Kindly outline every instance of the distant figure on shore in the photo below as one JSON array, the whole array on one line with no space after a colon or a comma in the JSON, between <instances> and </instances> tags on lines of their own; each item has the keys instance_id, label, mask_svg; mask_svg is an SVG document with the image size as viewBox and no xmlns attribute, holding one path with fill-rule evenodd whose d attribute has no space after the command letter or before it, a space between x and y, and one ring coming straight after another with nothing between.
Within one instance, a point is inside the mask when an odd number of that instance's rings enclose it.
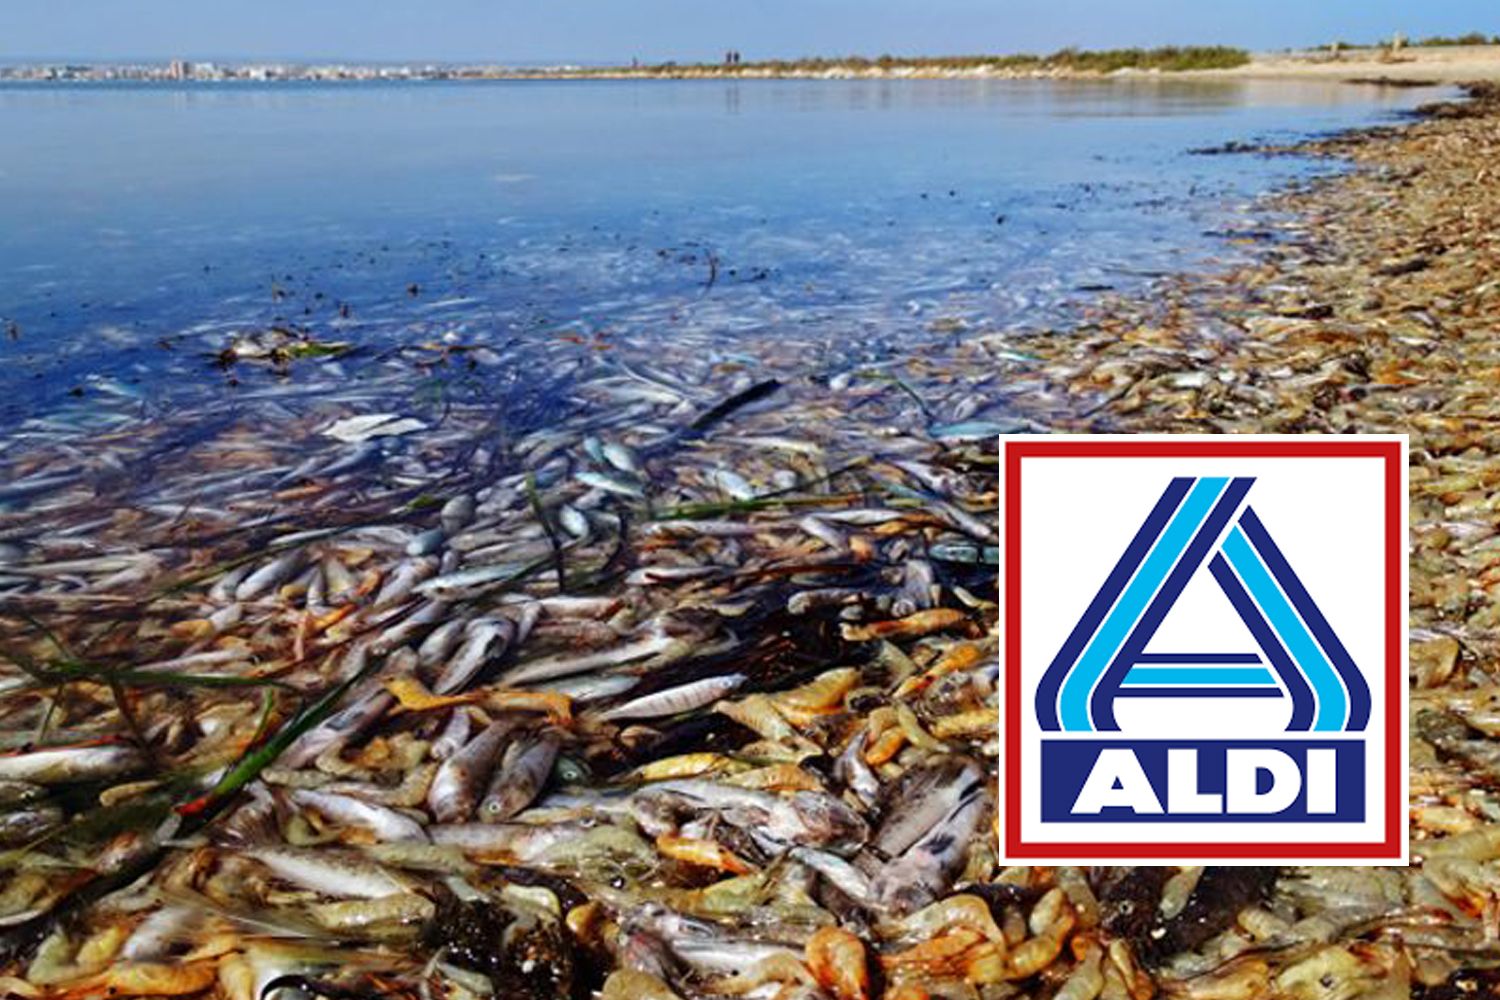
<instances>
[{"instance_id":1,"label":"distant figure on shore","mask_svg":"<svg viewBox=\"0 0 1500 1000\"><path fill-rule=\"evenodd\" d=\"M729 50L725 53L724 64L727 66L738 66L741 62L741 54L736 50Z\"/></svg>"},{"instance_id":2,"label":"distant figure on shore","mask_svg":"<svg viewBox=\"0 0 1500 1000\"><path fill-rule=\"evenodd\" d=\"M1411 58L1402 58L1401 54L1407 46L1407 39L1404 33L1396 32L1393 36L1387 48L1379 55L1379 62L1409 62Z\"/></svg>"}]
</instances>

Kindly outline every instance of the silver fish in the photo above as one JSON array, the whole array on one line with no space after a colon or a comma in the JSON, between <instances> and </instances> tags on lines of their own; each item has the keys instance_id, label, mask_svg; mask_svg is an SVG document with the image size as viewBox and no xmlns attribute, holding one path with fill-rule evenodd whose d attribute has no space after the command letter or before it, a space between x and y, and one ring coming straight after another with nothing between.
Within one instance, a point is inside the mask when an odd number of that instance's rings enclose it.
<instances>
[{"instance_id":1,"label":"silver fish","mask_svg":"<svg viewBox=\"0 0 1500 1000\"><path fill-rule=\"evenodd\" d=\"M697 681L642 696L604 711L597 716L603 720L638 719L675 715L698 708L716 701L737 689L747 681L746 675L736 673Z\"/></svg>"},{"instance_id":2,"label":"silver fish","mask_svg":"<svg viewBox=\"0 0 1500 1000\"><path fill-rule=\"evenodd\" d=\"M514 727L512 721L502 720L491 724L450 757L443 762L434 778L427 797L428 806L440 823L454 823L468 819L473 813L498 757Z\"/></svg>"},{"instance_id":3,"label":"silver fish","mask_svg":"<svg viewBox=\"0 0 1500 1000\"><path fill-rule=\"evenodd\" d=\"M428 839L422 827L414 820L392 809L367 802L352 796L327 793L313 790L299 789L290 793L291 800L297 805L312 809L340 825L356 826L368 831L379 841L409 841L426 842Z\"/></svg>"},{"instance_id":4,"label":"silver fish","mask_svg":"<svg viewBox=\"0 0 1500 1000\"><path fill-rule=\"evenodd\" d=\"M474 498L467 494L460 494L447 501L440 510L441 530L447 535L452 536L465 528L475 517L476 507Z\"/></svg>"},{"instance_id":5,"label":"silver fish","mask_svg":"<svg viewBox=\"0 0 1500 1000\"><path fill-rule=\"evenodd\" d=\"M771 793L720 784L711 781L690 779L655 783L638 790L631 798L632 815L641 829L654 837L679 830L678 818L684 813L714 812L732 825L737 826L775 853L797 845L823 845L834 851L856 849L868 836L867 824L842 801L823 793L802 791L785 798Z\"/></svg>"},{"instance_id":6,"label":"silver fish","mask_svg":"<svg viewBox=\"0 0 1500 1000\"><path fill-rule=\"evenodd\" d=\"M515 634L515 627L508 619L476 619L468 624L463 642L439 674L433 685L434 692L441 695L453 694L465 688L487 663L504 655Z\"/></svg>"},{"instance_id":7,"label":"silver fish","mask_svg":"<svg viewBox=\"0 0 1500 1000\"><path fill-rule=\"evenodd\" d=\"M460 707L451 712L447 722L433 741L428 753L434 760L446 761L461 749L469 740L472 728L472 717L467 709Z\"/></svg>"},{"instance_id":8,"label":"silver fish","mask_svg":"<svg viewBox=\"0 0 1500 1000\"><path fill-rule=\"evenodd\" d=\"M0 780L25 782L46 785L117 778L140 772L146 765L146 758L134 747L119 745L100 745L46 749L0 756Z\"/></svg>"},{"instance_id":9,"label":"silver fish","mask_svg":"<svg viewBox=\"0 0 1500 1000\"><path fill-rule=\"evenodd\" d=\"M642 639L620 646L583 654L558 654L528 661L514 668L500 678L502 686L513 686L572 676L642 659L664 652L679 643L678 639L663 632L657 632Z\"/></svg>"},{"instance_id":10,"label":"silver fish","mask_svg":"<svg viewBox=\"0 0 1500 1000\"><path fill-rule=\"evenodd\" d=\"M790 857L816 872L842 892L861 905L868 905L871 899L871 885L869 877L848 861L832 853L801 846L791 849Z\"/></svg>"},{"instance_id":11,"label":"silver fish","mask_svg":"<svg viewBox=\"0 0 1500 1000\"><path fill-rule=\"evenodd\" d=\"M455 846L465 853L482 858L509 858L524 864L537 861L553 849L576 839L595 827L588 821L541 824L511 823L465 823L433 826L429 830L434 844Z\"/></svg>"},{"instance_id":12,"label":"silver fish","mask_svg":"<svg viewBox=\"0 0 1500 1000\"><path fill-rule=\"evenodd\" d=\"M387 655L445 618L448 613L449 605L439 601L428 601L403 618L396 624L382 632L370 645L370 655L378 657ZM413 651L411 665L415 666L421 661Z\"/></svg>"},{"instance_id":13,"label":"silver fish","mask_svg":"<svg viewBox=\"0 0 1500 1000\"><path fill-rule=\"evenodd\" d=\"M408 556L419 557L434 554L441 549L447 536L446 530L440 527L426 530L413 537L405 547L405 552Z\"/></svg>"},{"instance_id":14,"label":"silver fish","mask_svg":"<svg viewBox=\"0 0 1500 1000\"><path fill-rule=\"evenodd\" d=\"M487 822L503 821L511 818L531 804L539 793L551 772L556 759L559 746L557 738L549 734L533 740L514 742L507 750L500 768L494 777L479 810L480 818Z\"/></svg>"},{"instance_id":15,"label":"silver fish","mask_svg":"<svg viewBox=\"0 0 1500 1000\"><path fill-rule=\"evenodd\" d=\"M241 601L250 601L259 598L293 577L302 567L305 557L305 552L298 550L279 556L263 566L247 577L237 586L234 592L235 599Z\"/></svg>"},{"instance_id":16,"label":"silver fish","mask_svg":"<svg viewBox=\"0 0 1500 1000\"><path fill-rule=\"evenodd\" d=\"M436 568L436 563L427 557L403 560L386 579L371 605L375 609L386 608L406 600L417 589L419 584L432 575Z\"/></svg>"},{"instance_id":17,"label":"silver fish","mask_svg":"<svg viewBox=\"0 0 1500 1000\"><path fill-rule=\"evenodd\" d=\"M935 825L904 853L887 863L871 881L870 894L876 904L899 915L910 913L934 902L947 892L963 865L970 844L974 842L991 811L991 803L984 783L971 786L950 813Z\"/></svg>"},{"instance_id":18,"label":"silver fish","mask_svg":"<svg viewBox=\"0 0 1500 1000\"><path fill-rule=\"evenodd\" d=\"M602 448L603 458L611 465L623 472L634 475L639 474L641 470L639 459L631 449L617 442L606 442Z\"/></svg>"},{"instance_id":19,"label":"silver fish","mask_svg":"<svg viewBox=\"0 0 1500 1000\"><path fill-rule=\"evenodd\" d=\"M427 635L417 649L418 663L419 668L429 668L446 661L462 639L469 623L468 619L461 617L454 617L440 624Z\"/></svg>"},{"instance_id":20,"label":"silver fish","mask_svg":"<svg viewBox=\"0 0 1500 1000\"><path fill-rule=\"evenodd\" d=\"M472 568L444 574L425 581L416 588L417 593L425 597L449 601L471 598L505 583L516 577L527 568L526 564L505 563Z\"/></svg>"},{"instance_id":21,"label":"silver fish","mask_svg":"<svg viewBox=\"0 0 1500 1000\"><path fill-rule=\"evenodd\" d=\"M385 868L357 856L321 849L314 850L285 847L258 846L245 849L245 854L264 865L279 877L303 887L331 896L375 899L408 890L409 886L401 879Z\"/></svg>"},{"instance_id":22,"label":"silver fish","mask_svg":"<svg viewBox=\"0 0 1500 1000\"><path fill-rule=\"evenodd\" d=\"M591 470L586 470L577 473L575 477L578 481L592 488L634 499L642 499L646 496L643 487L618 475L602 473Z\"/></svg>"}]
</instances>

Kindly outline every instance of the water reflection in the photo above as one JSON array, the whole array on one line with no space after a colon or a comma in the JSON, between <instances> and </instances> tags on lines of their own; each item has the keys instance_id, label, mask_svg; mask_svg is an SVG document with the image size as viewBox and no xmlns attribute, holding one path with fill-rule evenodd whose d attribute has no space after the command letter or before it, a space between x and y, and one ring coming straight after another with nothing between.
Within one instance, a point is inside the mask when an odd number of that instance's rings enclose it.
<instances>
[{"instance_id":1,"label":"water reflection","mask_svg":"<svg viewBox=\"0 0 1500 1000\"><path fill-rule=\"evenodd\" d=\"M160 394L217 391L216 373L201 361L230 330L290 325L374 345L445 335L506 344L568 328L634 337L701 335L725 339L792 329L900 346L942 317L984 326L1049 320L1090 289L1118 286L1225 250L1206 230L1221 230L1243 196L1311 168L1291 161L1185 156L1185 149L1262 135L1288 136L1353 124L1428 96L1314 82L1137 80L1106 81L847 81L545 82L343 86L293 85L0 87L0 112L14 141L0 170L0 319L15 322L22 337L0 343L0 412L12 417L46 410L91 377L124 375Z\"/></svg>"}]
</instances>

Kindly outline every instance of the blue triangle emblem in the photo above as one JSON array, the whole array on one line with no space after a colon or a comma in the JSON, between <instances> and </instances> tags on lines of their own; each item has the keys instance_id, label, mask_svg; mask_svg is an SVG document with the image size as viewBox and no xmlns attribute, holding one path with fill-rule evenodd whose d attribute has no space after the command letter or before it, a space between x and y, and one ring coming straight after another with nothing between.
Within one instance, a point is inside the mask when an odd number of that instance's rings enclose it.
<instances>
[{"instance_id":1,"label":"blue triangle emblem","mask_svg":"<svg viewBox=\"0 0 1500 1000\"><path fill-rule=\"evenodd\" d=\"M1043 731L1118 732L1113 703L1123 697L1289 698L1293 707L1287 731L1363 731L1369 722L1371 699L1366 679L1253 509L1242 505L1254 477L1177 477L1171 481L1046 670L1034 701ZM1205 566L1260 648L1258 653L1150 654L1145 649L1190 580Z\"/></svg>"}]
</instances>

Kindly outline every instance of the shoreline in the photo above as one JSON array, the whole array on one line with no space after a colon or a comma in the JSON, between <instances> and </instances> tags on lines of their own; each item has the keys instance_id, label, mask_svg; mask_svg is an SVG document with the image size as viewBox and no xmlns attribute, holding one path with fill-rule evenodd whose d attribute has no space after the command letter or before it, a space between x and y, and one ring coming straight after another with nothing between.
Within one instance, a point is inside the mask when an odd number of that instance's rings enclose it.
<instances>
[{"instance_id":1,"label":"shoreline","mask_svg":"<svg viewBox=\"0 0 1500 1000\"><path fill-rule=\"evenodd\" d=\"M0 75L0 84L26 86L85 85L105 83L129 83L148 86L219 85L275 86L289 84L471 83L503 81L672 80L758 81L763 80L1244 80L1323 81L1400 86L1450 85L1478 81L1500 81L1500 44L1477 46L1414 46L1394 52L1376 48L1239 54L1245 63L1225 68L1124 68L1108 71L1067 66L1036 56L1033 62L1007 64L1008 56L987 60L925 58L883 61L826 59L732 66L700 64L593 67L564 66L539 68L481 67L406 67L395 73L363 67L304 67L296 76L205 78L152 76L38 78ZM1081 59L1099 54L1084 52Z\"/></svg>"},{"instance_id":2,"label":"shoreline","mask_svg":"<svg viewBox=\"0 0 1500 1000\"><path fill-rule=\"evenodd\" d=\"M1253 53L1246 64L1234 68L1161 70L1125 68L1107 73L1058 67L1018 68L991 67L949 68L912 63L883 67L832 66L824 69L771 70L751 67L742 70L711 66L685 66L667 71L656 67L502 74L494 79L566 79L759 80L782 79L820 80L1052 80L1108 81L1115 80L1244 80L1327 81L1359 84L1428 85L1460 84L1477 81L1500 80L1500 45L1408 48L1393 57L1378 50L1344 50L1336 55L1322 50L1294 53Z\"/></svg>"},{"instance_id":3,"label":"shoreline","mask_svg":"<svg viewBox=\"0 0 1500 1000\"><path fill-rule=\"evenodd\" d=\"M241 808L234 788L123 783L108 790L120 802L185 825L133 833L77 899L40 871L31 918L0 935L0 960L47 937L59 914L74 915L73 941L111 941L153 903L102 915L85 904L156 870L193 875L222 906L274 906L286 890L255 899L257 852L296 874L295 861L341 844L340 824L299 814L298 847L247 850L197 816L276 838L269 798L329 803L355 786L389 797L409 825L431 800L406 786L454 712L533 713L565 735L565 751L603 780L685 778L772 795L849 796L867 780L888 796L913 768L982 768L993 782L993 690L985 687L998 636L990 561L994 422L932 424L913 410L959 411L964 391L1008 400L1016 427L1062 431L1411 432L1414 855L1495 859L1490 662L1500 653L1500 600L1490 603L1491 490L1500 485L1491 318L1500 314L1500 276L1494 272L1496 99L1483 90L1469 103L1441 105L1419 120L1262 152L1345 156L1359 169L1268 195L1260 206L1274 237L1246 265L1175 275L1146 296L1104 296L1067 330L959 332L950 343L916 349L880 377L815 380L798 358L776 359L734 394L652 412L670 434L610 422L592 448L562 428L519 441L506 462L434 439L442 475L424 486L414 462L399 482L352 489L327 467L287 476L265 427L218 430L231 477L176 440L79 441L66 459L117 472L122 491L149 458L148 483L209 487L167 498L180 512L87 497L39 460L17 482L56 509L85 506L91 528L47 555L66 582L0 598L0 621L18 637L40 615L63 641L100 637L88 655L132 664L126 683L141 683L141 657L177 686L132 689L149 739L161 718L225 720L199 737L166 723L155 751L176 765L202 753L218 765L246 747L334 732L275 687L245 695L183 678L230 675L319 695L358 682L367 741L276 761ZM974 984L1097 977L1140 996L1157 980L1170 995L1272 996L1278 984L1314 982L1351 992L1460 982L1461 958L1491 948L1482 889L1443 869L1307 869L1283 873L1274 911L1257 905L1279 873L1214 867L1194 877L1190 920L1130 921L1142 887L1106 880L1081 887L1078 869L999 868L979 821L960 834L969 847L940 886L1027 936L1026 911L1054 916L1030 941L1055 944L1040 968L1022 967L963 912L919 930L945 946L927 960L900 924L837 906L839 965L878 960L894 985L950 976ZM743 897L705 888L783 868L732 822L642 839L586 804L599 787L580 777L577 804L595 826L558 829L592 851L621 847L668 882L651 899L737 921ZM540 675L584 649L637 665L604 677L636 681L629 694L526 700L488 674L452 693L407 664L418 685L393 686L375 671L457 611L481 616L502 679L523 668ZM447 827L447 850L468 856L456 879L500 858L558 905L524 910L546 947L607 955L631 882L590 899L541 847ZM412 925L447 931L425 895L403 891L383 898L403 904L335 926L370 967L405 976ZM131 739L105 683L70 674L42 723ZM733 668L741 683L678 714L611 720L598 710L685 689ZM428 547L483 530L506 550L491 578L458 581ZM108 968L85 967L65 935L48 951L49 973L104 993ZM446 438L490 442L492 417L457 406L444 415ZM409 886L450 861L413 850L379 855ZM1441 932L1405 943L1395 922L1419 905L1443 914ZM656 974L634 970L605 996L664 995ZM250 530L206 517L220 503L265 519ZM658 821L694 804L646 795L640 811ZM840 761L861 738L857 779L804 760ZM1332 922L1331 942L1296 937L1301 919ZM352 443L377 427L347 416L331 426ZM934 892L898 883L891 903L924 905ZM798 835L858 839L859 828L828 806L842 826ZM0 697L9 717L33 730L13 687ZM35 525L6 510L6 540ZM1133 945L1101 959L1101 933ZM668 932L642 920L632 946ZM321 420L270 432L330 433ZM652 468L650 503L632 465ZM227 930L220 954L246 961ZM1243 904L1257 915L1228 940ZM33 656L50 656L51 635L35 637ZM1337 908L1378 916L1351 926ZM564 478L529 476L562 462ZM569 531L566 567L554 535ZM341 602L335 577L357 594Z\"/></svg>"},{"instance_id":4,"label":"shoreline","mask_svg":"<svg viewBox=\"0 0 1500 1000\"><path fill-rule=\"evenodd\" d=\"M1095 320L1072 330L1037 331L1028 347L1041 356L1046 390L1065 407L1021 411L1058 431L1126 433L1404 433L1410 435L1411 790L1409 799L1413 863L1395 879L1344 884L1316 869L1303 870L1304 887L1380 913L1384 893L1397 890L1406 906L1463 894L1439 866L1424 868L1424 861L1464 856L1493 873L1497 858L1495 728L1477 707L1499 691L1500 599L1490 505L1500 481L1500 410L1492 388L1497 371L1494 318L1500 316L1499 199L1488 179L1500 147L1500 87L1472 86L1467 101L1426 106L1412 123L1363 128L1286 147L1242 150L1235 155L1315 155L1350 161L1353 172L1300 183L1264 198L1260 208L1278 233L1248 266L1179 275L1162 283L1152 301L1113 297L1097 306ZM1457 995L1490 980L1464 970L1458 956L1401 944L1399 937L1333 945L1367 970L1406 968L1413 996ZM1276 981L1270 974L1237 978L1227 971L1193 980L1211 996L1215 982L1255 985L1245 995L1271 995ZM1459 920L1440 944L1481 946L1479 925Z\"/></svg>"}]
</instances>

